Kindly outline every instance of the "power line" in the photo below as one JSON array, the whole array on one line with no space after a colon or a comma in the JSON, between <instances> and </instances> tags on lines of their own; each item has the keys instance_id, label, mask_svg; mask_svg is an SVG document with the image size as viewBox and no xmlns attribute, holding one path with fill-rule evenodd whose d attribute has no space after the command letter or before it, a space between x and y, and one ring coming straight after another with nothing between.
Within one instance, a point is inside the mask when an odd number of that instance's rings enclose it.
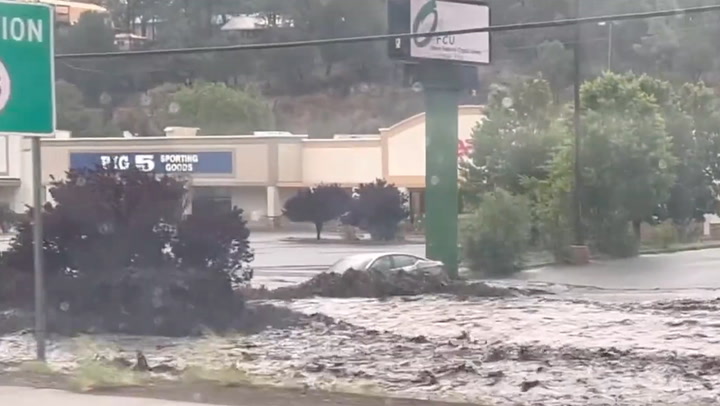
<instances>
[{"instance_id":1,"label":"power line","mask_svg":"<svg viewBox=\"0 0 720 406\"><path fill-rule=\"evenodd\" d=\"M201 47L151 50L64 54L55 55L55 59L80 59L149 56L162 56L184 54L275 49L343 44L413 38L428 37L427 33L408 33L404 34L390 34L367 36L272 43ZM652 18L720 11L720 5L705 6L658 11L566 19L548 21L501 25L487 27L434 32L432 36L458 35L475 33L511 31L566 26L570 25Z\"/></svg>"}]
</instances>

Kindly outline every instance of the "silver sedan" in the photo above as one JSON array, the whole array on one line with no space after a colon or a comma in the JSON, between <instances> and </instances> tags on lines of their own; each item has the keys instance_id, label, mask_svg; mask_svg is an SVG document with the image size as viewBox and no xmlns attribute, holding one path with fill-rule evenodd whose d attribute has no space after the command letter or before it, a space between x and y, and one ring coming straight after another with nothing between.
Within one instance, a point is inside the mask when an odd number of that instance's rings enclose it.
<instances>
[{"instance_id":1,"label":"silver sedan","mask_svg":"<svg viewBox=\"0 0 720 406\"><path fill-rule=\"evenodd\" d=\"M402 253L387 252L385 253L368 253L352 255L341 259L331 266L327 271L341 274L350 269L361 271L375 271L386 272L402 270L406 272L417 273L425 273L438 274L444 272L444 266L442 262L432 260L422 257L410 254Z\"/></svg>"}]
</instances>

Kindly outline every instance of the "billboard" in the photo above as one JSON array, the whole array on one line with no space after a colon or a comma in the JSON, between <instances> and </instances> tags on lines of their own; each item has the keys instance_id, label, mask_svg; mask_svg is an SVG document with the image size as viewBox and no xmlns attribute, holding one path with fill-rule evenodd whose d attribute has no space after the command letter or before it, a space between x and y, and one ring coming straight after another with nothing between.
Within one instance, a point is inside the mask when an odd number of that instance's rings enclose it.
<instances>
[{"instance_id":1,"label":"billboard","mask_svg":"<svg viewBox=\"0 0 720 406\"><path fill-rule=\"evenodd\" d=\"M490 11L489 6L481 2L470 0L388 0L388 14L390 34L422 33L430 35L413 38L398 38L391 41L389 51L391 58L409 61L434 60L451 61L464 64L477 65L490 63L490 33L486 32L457 35L432 36L434 32L490 27Z\"/></svg>"},{"instance_id":2,"label":"billboard","mask_svg":"<svg viewBox=\"0 0 720 406\"><path fill-rule=\"evenodd\" d=\"M89 169L100 167L121 171L135 168L145 172L152 172L170 174L217 174L230 175L234 173L233 160L233 153L229 151L213 151L211 152L179 152L159 153L149 152L137 153L133 152L103 153L89 153L83 152L70 154L70 169L76 170Z\"/></svg>"}]
</instances>

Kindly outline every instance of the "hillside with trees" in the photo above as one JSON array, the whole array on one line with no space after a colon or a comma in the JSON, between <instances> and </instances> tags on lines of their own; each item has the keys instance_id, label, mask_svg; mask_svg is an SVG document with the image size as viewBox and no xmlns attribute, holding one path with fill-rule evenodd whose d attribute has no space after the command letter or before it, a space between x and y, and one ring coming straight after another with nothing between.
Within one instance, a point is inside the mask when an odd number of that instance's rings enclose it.
<instances>
[{"instance_id":1,"label":"hillside with trees","mask_svg":"<svg viewBox=\"0 0 720 406\"><path fill-rule=\"evenodd\" d=\"M206 82L223 85L237 92L233 98L253 106L264 103L273 115L251 125L235 125L231 114L225 124L221 110L213 119L225 133L279 129L321 137L337 133L368 133L422 110L422 98L406 84L402 67L387 58L384 42L345 45L125 59L59 60L57 78L75 86L84 97L80 101L71 90L58 96L63 109L77 112L75 121L65 125L79 135L117 135L120 129L143 135L155 135L167 122L167 105L146 96L189 85L194 89ZM158 49L288 41L386 33L386 0L308 0L206 0L202 1L106 0L98 2L110 10L112 25L103 16L87 14L75 26L58 29L57 53L103 52L117 50L114 33L132 32L149 38L132 49ZM644 73L675 83L704 81L711 88L717 83L718 43L706 39L718 36L720 14L709 13L675 17L625 21L608 25L585 25L581 37L583 79L590 79L608 69L618 72ZM484 103L492 83L510 84L520 78L540 75L548 81L555 103L568 98L572 77L573 27L561 27L493 33L493 65L478 69L481 88L475 97L467 95L465 102ZM571 0L490 0L494 24L520 23L573 17ZM631 1L609 0L600 2L581 1L581 12L583 16L615 14L711 4L711 0L645 0ZM197 111L178 109L170 122L194 121ZM77 119L87 113L99 119Z\"/></svg>"}]
</instances>

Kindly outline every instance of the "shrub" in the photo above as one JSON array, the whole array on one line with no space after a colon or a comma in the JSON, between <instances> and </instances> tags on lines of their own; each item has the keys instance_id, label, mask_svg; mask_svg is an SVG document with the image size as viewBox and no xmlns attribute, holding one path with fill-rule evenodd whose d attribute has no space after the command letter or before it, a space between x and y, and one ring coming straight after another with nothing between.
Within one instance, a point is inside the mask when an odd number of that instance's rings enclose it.
<instances>
[{"instance_id":1,"label":"shrub","mask_svg":"<svg viewBox=\"0 0 720 406\"><path fill-rule=\"evenodd\" d=\"M373 183L361 184L357 189L348 213L341 218L343 224L352 225L370 233L372 240L387 241L396 239L400 224L409 214L407 208L408 197L393 184L389 184L384 180L378 179Z\"/></svg>"},{"instance_id":2,"label":"shrub","mask_svg":"<svg viewBox=\"0 0 720 406\"><path fill-rule=\"evenodd\" d=\"M639 241L637 236L633 229L627 215L622 212L614 212L601 216L595 216L595 220L591 222L592 243L594 250L615 258L629 258L637 255L639 251Z\"/></svg>"},{"instance_id":3,"label":"shrub","mask_svg":"<svg viewBox=\"0 0 720 406\"><path fill-rule=\"evenodd\" d=\"M233 282L240 283L248 282L252 277L252 272L247 265L254 260L254 254L249 245L250 232L245 221L242 216L244 210L237 208L227 212L206 212L194 213L186 217L177 227L177 233L171 244L172 252L178 267L194 269L206 269L215 273L229 276Z\"/></svg>"},{"instance_id":4,"label":"shrub","mask_svg":"<svg viewBox=\"0 0 720 406\"><path fill-rule=\"evenodd\" d=\"M468 223L462 231L462 241L463 255L465 260L472 270L495 276L505 276L519 270L522 264L522 258L527 248L530 234L531 224L530 208L526 198L512 195L506 191L499 189L494 192L486 194Z\"/></svg>"},{"instance_id":5,"label":"shrub","mask_svg":"<svg viewBox=\"0 0 720 406\"><path fill-rule=\"evenodd\" d=\"M178 335L190 334L202 325L220 329L227 328L243 305L233 290L233 282L249 279L248 264L253 258L248 242L249 232L239 210L183 216L188 189L184 181L167 176L159 176L134 170L121 172L98 169L87 171L70 171L65 179L52 181L50 191L54 201L42 207L44 223L44 256L48 290L48 305L56 320L50 320L56 329L116 331L126 333ZM13 239L9 250L0 256L2 280L11 275L33 275L31 215L17 224L18 233ZM17 281L32 280L15 277Z\"/></svg>"},{"instance_id":6,"label":"shrub","mask_svg":"<svg viewBox=\"0 0 720 406\"><path fill-rule=\"evenodd\" d=\"M677 228L675 224L670 220L661 223L654 227L653 233L652 244L657 246L661 248L669 248L670 246L679 242L679 233Z\"/></svg>"}]
</instances>

